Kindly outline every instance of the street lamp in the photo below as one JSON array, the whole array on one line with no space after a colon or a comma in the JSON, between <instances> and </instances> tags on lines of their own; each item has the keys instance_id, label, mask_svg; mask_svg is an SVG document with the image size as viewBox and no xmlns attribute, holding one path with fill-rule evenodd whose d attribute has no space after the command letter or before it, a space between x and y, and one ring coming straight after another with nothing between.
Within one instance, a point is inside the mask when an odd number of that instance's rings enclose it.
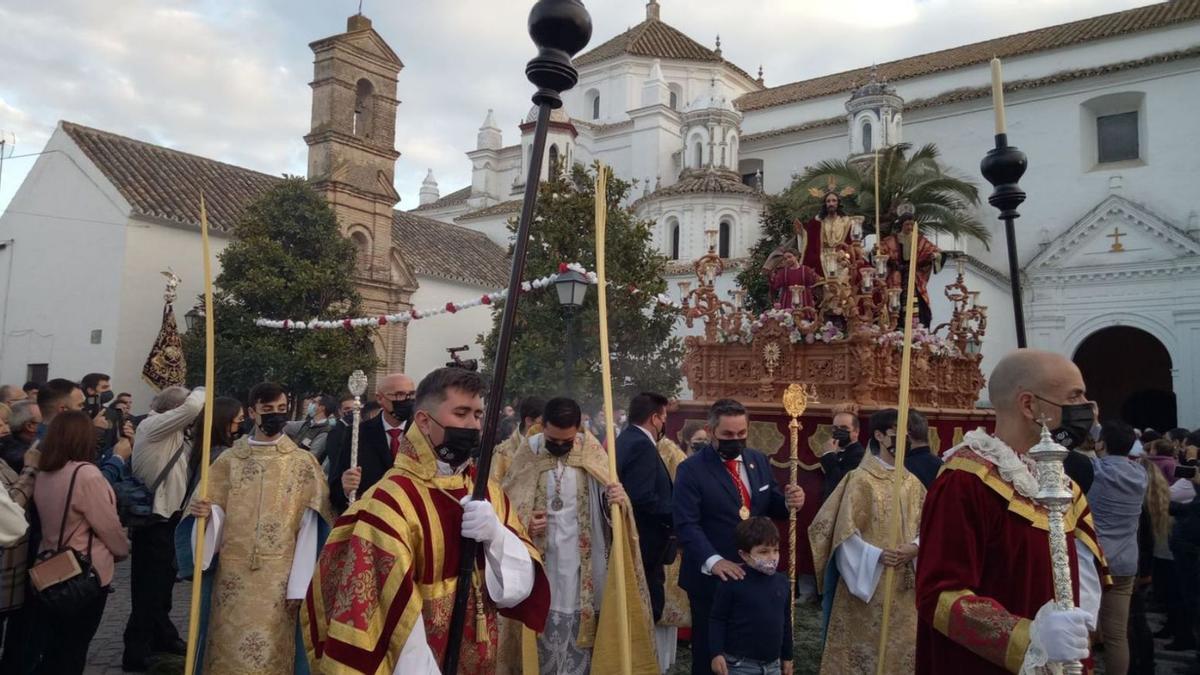
<instances>
[{"instance_id":1,"label":"street lamp","mask_svg":"<svg viewBox=\"0 0 1200 675\"><path fill-rule=\"evenodd\" d=\"M578 310L584 302L589 284L587 278L581 273L571 268L564 272L559 274L555 284L559 302L567 319L568 328L565 376L566 391L568 396L574 397L574 375L576 356L576 327Z\"/></svg>"},{"instance_id":2,"label":"street lamp","mask_svg":"<svg viewBox=\"0 0 1200 675\"><path fill-rule=\"evenodd\" d=\"M184 315L186 330L189 334L203 327L205 318L205 314L203 306L198 303Z\"/></svg>"}]
</instances>

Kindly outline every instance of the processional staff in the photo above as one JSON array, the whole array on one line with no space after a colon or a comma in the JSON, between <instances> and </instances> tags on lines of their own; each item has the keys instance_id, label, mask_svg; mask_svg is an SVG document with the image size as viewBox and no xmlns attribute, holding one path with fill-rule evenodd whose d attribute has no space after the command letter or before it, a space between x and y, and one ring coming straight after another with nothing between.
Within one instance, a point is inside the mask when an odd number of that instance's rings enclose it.
<instances>
[{"instance_id":1,"label":"processional staff","mask_svg":"<svg viewBox=\"0 0 1200 675\"><path fill-rule=\"evenodd\" d=\"M481 436L481 445L472 496L476 500L485 500L496 434L504 399L505 382L524 270L530 230L539 187L551 110L562 107L561 92L572 88L578 82L578 74L570 59L590 41L592 30L590 15L580 0L537 0L528 17L528 31L540 53L526 65L526 77L538 88L532 99L537 108L537 116L521 212L514 243L508 288L499 326L496 353L491 370L492 377ZM477 541L464 537L461 542L459 571L442 670L445 675L456 675L466 616L467 602L476 559Z\"/></svg>"},{"instance_id":2,"label":"processional staff","mask_svg":"<svg viewBox=\"0 0 1200 675\"><path fill-rule=\"evenodd\" d=\"M816 402L815 390L811 389L807 390L799 383L793 383L785 390L782 401L785 411L791 419L789 424L790 434L790 472L789 481L791 485L798 486L799 451L799 433L803 426L799 419L805 412L810 402ZM789 561L789 571L793 625L795 617L795 599L797 575L797 510L789 509L788 533L790 550ZM792 287L794 293L798 287Z\"/></svg>"},{"instance_id":3,"label":"processional staff","mask_svg":"<svg viewBox=\"0 0 1200 675\"><path fill-rule=\"evenodd\" d=\"M359 426L361 419L361 396L366 391L367 379L362 370L355 370L350 376L347 383L349 391L354 397L354 407L352 415L352 420L350 454L350 468L358 467ZM353 490L347 495L348 503L356 502L357 490Z\"/></svg>"}]
</instances>

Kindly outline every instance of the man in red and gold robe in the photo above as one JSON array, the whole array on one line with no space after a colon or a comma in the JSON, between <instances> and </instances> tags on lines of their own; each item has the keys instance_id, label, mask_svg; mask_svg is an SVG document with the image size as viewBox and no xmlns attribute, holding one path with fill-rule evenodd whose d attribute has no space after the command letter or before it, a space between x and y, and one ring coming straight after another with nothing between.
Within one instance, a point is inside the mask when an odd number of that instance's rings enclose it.
<instances>
[{"instance_id":1,"label":"man in red and gold robe","mask_svg":"<svg viewBox=\"0 0 1200 675\"><path fill-rule=\"evenodd\" d=\"M484 382L476 372L444 367L429 374L417 387L414 420L400 443L393 468L339 519L322 552L302 613L307 654L314 673L437 673L444 656L457 581L461 536L468 536L481 543L468 601L468 613L460 652L459 673L483 675L496 672L497 613L518 620L539 633L544 627L550 601L549 585L539 556L497 483L489 484L488 501L469 501L473 480L467 468L472 451L478 444Z\"/></svg>"},{"instance_id":2,"label":"man in red and gold robe","mask_svg":"<svg viewBox=\"0 0 1200 675\"><path fill-rule=\"evenodd\" d=\"M915 261L917 266L916 277L916 302L920 324L928 328L931 324L932 318L928 288L931 275L941 269L944 253L922 234L918 234L918 240L916 252L909 251L912 229L917 226L915 215L910 212L901 216L901 228L899 233L894 233L883 239L880 245L881 251L888 256L888 266L887 287L901 289L901 308L906 306L904 295L907 288L907 276L910 262ZM901 331L905 324L899 323Z\"/></svg>"},{"instance_id":3,"label":"man in red and gold robe","mask_svg":"<svg viewBox=\"0 0 1200 675\"><path fill-rule=\"evenodd\" d=\"M922 549L917 569L916 591L918 614L917 673L923 675L1037 672L1049 662L1087 659L1089 629L1093 629L1106 569L1087 503L1078 486L1073 485L1074 502L1064 517L1076 609L1055 610L1046 510L1032 499L1039 489L1025 453L1038 441L1042 420L1052 428L1078 424L1079 410L1090 409L1081 373L1071 361L1057 354L1025 349L1008 354L996 367L989 382L989 396L996 410L996 436L977 430L967 434L962 444L948 452L945 467L932 485L924 505L920 534Z\"/></svg>"},{"instance_id":4,"label":"man in red and gold robe","mask_svg":"<svg viewBox=\"0 0 1200 675\"><path fill-rule=\"evenodd\" d=\"M795 305L791 289L794 285L801 287L799 307L815 307L813 287L820 279L813 269L799 264L799 253L793 249L784 249L783 254L783 263L775 269L770 278L770 288L772 304L775 308L790 309Z\"/></svg>"}]
</instances>

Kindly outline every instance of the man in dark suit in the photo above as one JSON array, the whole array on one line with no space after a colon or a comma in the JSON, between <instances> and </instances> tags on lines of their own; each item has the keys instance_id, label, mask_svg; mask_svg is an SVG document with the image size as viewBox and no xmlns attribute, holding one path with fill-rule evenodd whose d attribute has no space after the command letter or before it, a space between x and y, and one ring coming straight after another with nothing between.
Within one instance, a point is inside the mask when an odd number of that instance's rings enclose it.
<instances>
[{"instance_id":1,"label":"man in dark suit","mask_svg":"<svg viewBox=\"0 0 1200 675\"><path fill-rule=\"evenodd\" d=\"M358 466L350 466L351 429L347 428L338 431L336 437L331 436L328 442L337 444L328 448L331 458L329 477L330 499L334 508L340 512L349 507L348 494L355 491L359 497L379 480L391 468L402 437L412 420L416 389L413 379L398 372L380 379L376 389L376 399L383 409L383 414L361 422L359 429Z\"/></svg>"},{"instance_id":2,"label":"man in dark suit","mask_svg":"<svg viewBox=\"0 0 1200 675\"><path fill-rule=\"evenodd\" d=\"M805 502L801 487L788 485L781 490L775 482L768 459L763 453L745 447L749 427L748 414L743 404L731 399L721 399L710 408L706 429L711 444L679 464L676 475L673 504L674 521L682 551L680 586L687 592L692 612L692 675L709 675L712 656L709 652L709 617L717 583L744 578L746 572L740 565L734 534L736 525L749 517L766 516L778 520L787 519L790 510L799 510Z\"/></svg>"},{"instance_id":3,"label":"man in dark suit","mask_svg":"<svg viewBox=\"0 0 1200 675\"><path fill-rule=\"evenodd\" d=\"M629 426L617 436L616 452L619 481L626 487L638 529L641 552L655 623L661 618L665 602L665 574L664 563L673 531L672 522L672 489L670 476L657 450L657 442L665 432L668 399L656 393L640 393L632 399L629 409Z\"/></svg>"},{"instance_id":4,"label":"man in dark suit","mask_svg":"<svg viewBox=\"0 0 1200 675\"><path fill-rule=\"evenodd\" d=\"M910 446L905 455L905 468L920 480L928 491L943 465L941 458L932 453L929 442L929 427L927 419L916 410L910 410L909 415L907 434Z\"/></svg>"},{"instance_id":5,"label":"man in dark suit","mask_svg":"<svg viewBox=\"0 0 1200 675\"><path fill-rule=\"evenodd\" d=\"M824 474L822 502L829 497L845 475L859 466L864 454L864 449L859 440L860 430L858 416L846 410L835 414L833 418L833 428L831 437L825 444L819 459Z\"/></svg>"}]
</instances>

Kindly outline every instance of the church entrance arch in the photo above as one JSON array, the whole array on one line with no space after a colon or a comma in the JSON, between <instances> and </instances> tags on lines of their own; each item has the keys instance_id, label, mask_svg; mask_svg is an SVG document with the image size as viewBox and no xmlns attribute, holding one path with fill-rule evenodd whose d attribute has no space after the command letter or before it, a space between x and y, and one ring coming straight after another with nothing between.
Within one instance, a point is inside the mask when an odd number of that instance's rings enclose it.
<instances>
[{"instance_id":1,"label":"church entrance arch","mask_svg":"<svg viewBox=\"0 0 1200 675\"><path fill-rule=\"evenodd\" d=\"M1169 352L1162 342L1149 332L1131 326L1110 326L1094 332L1083 341L1072 358L1082 372L1090 398L1099 404L1101 420L1122 419L1137 428L1150 427L1162 431L1176 427L1176 400L1172 382L1172 360Z\"/></svg>"}]
</instances>

